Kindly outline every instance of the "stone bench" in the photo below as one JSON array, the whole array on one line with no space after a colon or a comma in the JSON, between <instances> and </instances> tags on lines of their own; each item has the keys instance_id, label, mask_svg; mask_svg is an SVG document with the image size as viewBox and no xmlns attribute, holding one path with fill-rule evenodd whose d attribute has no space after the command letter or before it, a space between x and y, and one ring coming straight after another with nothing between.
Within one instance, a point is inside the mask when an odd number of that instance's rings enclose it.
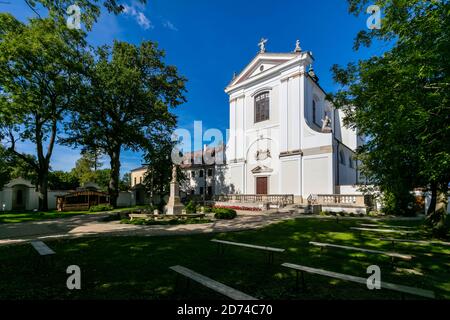
<instances>
[{"instance_id":1,"label":"stone bench","mask_svg":"<svg viewBox=\"0 0 450 320\"><path fill-rule=\"evenodd\" d=\"M356 251L360 252L376 254L383 255L390 257L392 259L391 261L393 265L394 261L394 258L397 258L405 260L410 260L414 257L412 255L402 254L394 252L386 252L378 250L369 249L354 247L339 245L326 243L314 242L309 242L309 244L322 248L334 248L346 250Z\"/></svg>"},{"instance_id":2,"label":"stone bench","mask_svg":"<svg viewBox=\"0 0 450 320\"><path fill-rule=\"evenodd\" d=\"M381 227L395 229L415 229L414 227L404 226L387 225L369 224L359 224L359 226L364 227L373 227L377 228Z\"/></svg>"},{"instance_id":3,"label":"stone bench","mask_svg":"<svg viewBox=\"0 0 450 320\"><path fill-rule=\"evenodd\" d=\"M305 284L304 273L315 274L332 278L367 285L367 279L362 277L358 277L350 275L333 272L321 269L318 269L295 264L289 263L283 263L282 266L291 269L295 270L297 274L296 281L296 286L298 289L298 273L301 273L302 286L305 290ZM434 299L435 295L433 291L401 285L394 284L382 281L380 283L382 289L386 289L402 293L402 298L404 298L404 294L408 294L422 297L427 298Z\"/></svg>"},{"instance_id":4,"label":"stone bench","mask_svg":"<svg viewBox=\"0 0 450 320\"><path fill-rule=\"evenodd\" d=\"M40 256L45 256L57 254L43 242L41 241L32 241L31 244L35 250L39 253Z\"/></svg>"},{"instance_id":5,"label":"stone bench","mask_svg":"<svg viewBox=\"0 0 450 320\"><path fill-rule=\"evenodd\" d=\"M225 245L229 245L248 248L265 251L269 253L269 263L273 263L274 257L274 253L281 253L285 252L285 249L277 248L262 246L254 245L250 244L242 243L228 241L213 239L210 241L213 242L218 243L219 247L218 247L220 252L224 254L224 248Z\"/></svg>"},{"instance_id":6,"label":"stone bench","mask_svg":"<svg viewBox=\"0 0 450 320\"><path fill-rule=\"evenodd\" d=\"M420 245L428 245L426 246L433 245L437 245L450 246L450 243L446 242L438 241L415 240L407 239L385 238L381 238L378 240L382 241L391 242L393 248L395 247L395 243L412 243Z\"/></svg>"},{"instance_id":7,"label":"stone bench","mask_svg":"<svg viewBox=\"0 0 450 320\"><path fill-rule=\"evenodd\" d=\"M32 241L30 242L32 246L39 255L39 259L36 262L35 268L42 269L41 272L45 274L49 272L50 272L48 267L52 265L52 261L51 257L57 254L43 242L41 241Z\"/></svg>"},{"instance_id":8,"label":"stone bench","mask_svg":"<svg viewBox=\"0 0 450 320\"><path fill-rule=\"evenodd\" d=\"M358 231L362 231L380 233L396 233L404 235L416 234L420 232L418 231L408 231L402 230L384 229L377 229L367 228L351 227L350 229Z\"/></svg>"},{"instance_id":9,"label":"stone bench","mask_svg":"<svg viewBox=\"0 0 450 320\"><path fill-rule=\"evenodd\" d=\"M206 287L227 297L234 300L257 300L257 299L228 286L202 275L182 266L177 265L169 268L174 271L178 274L180 274L184 276L190 280L192 280Z\"/></svg>"}]
</instances>

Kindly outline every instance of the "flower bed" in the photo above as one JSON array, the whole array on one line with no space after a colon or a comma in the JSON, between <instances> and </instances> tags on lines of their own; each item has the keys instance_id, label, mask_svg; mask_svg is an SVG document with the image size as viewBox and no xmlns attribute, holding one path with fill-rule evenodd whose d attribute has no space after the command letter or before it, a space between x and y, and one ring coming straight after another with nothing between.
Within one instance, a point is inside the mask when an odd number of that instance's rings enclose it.
<instances>
[{"instance_id":1,"label":"flower bed","mask_svg":"<svg viewBox=\"0 0 450 320\"><path fill-rule=\"evenodd\" d=\"M235 206L224 206L220 205L222 206L214 206L214 208L225 209L230 209L240 211L251 211L255 212L258 211L262 211L262 209L260 208L253 207Z\"/></svg>"}]
</instances>

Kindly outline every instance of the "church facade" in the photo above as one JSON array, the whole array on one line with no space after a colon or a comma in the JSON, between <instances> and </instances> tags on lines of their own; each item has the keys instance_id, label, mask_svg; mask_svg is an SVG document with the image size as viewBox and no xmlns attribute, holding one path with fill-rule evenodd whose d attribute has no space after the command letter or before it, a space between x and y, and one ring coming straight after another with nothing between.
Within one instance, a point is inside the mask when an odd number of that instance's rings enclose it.
<instances>
[{"instance_id":1,"label":"church facade","mask_svg":"<svg viewBox=\"0 0 450 320\"><path fill-rule=\"evenodd\" d=\"M224 91L229 95L230 113L230 131L226 154L227 162L226 183L236 194L294 194L298 203L306 200L310 195L325 194L355 194L358 181L358 164L354 158L356 148L363 143L363 139L353 130L343 126L343 114L325 99L326 94L321 87L312 67L314 59L311 52L302 51L298 41L294 51L290 53L267 53L265 47L266 39L260 42L260 52L230 83Z\"/></svg>"}]
</instances>

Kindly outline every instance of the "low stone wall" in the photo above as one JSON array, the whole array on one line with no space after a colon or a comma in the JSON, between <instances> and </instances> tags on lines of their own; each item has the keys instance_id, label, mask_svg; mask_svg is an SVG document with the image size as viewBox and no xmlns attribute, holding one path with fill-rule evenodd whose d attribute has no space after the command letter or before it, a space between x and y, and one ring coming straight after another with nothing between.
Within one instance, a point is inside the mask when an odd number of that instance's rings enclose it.
<instances>
[{"instance_id":1,"label":"low stone wall","mask_svg":"<svg viewBox=\"0 0 450 320\"><path fill-rule=\"evenodd\" d=\"M323 205L322 206L322 211L336 212L336 213L344 211L344 212L361 214L368 214L367 209L366 207L352 206L347 206L343 205L339 206Z\"/></svg>"}]
</instances>

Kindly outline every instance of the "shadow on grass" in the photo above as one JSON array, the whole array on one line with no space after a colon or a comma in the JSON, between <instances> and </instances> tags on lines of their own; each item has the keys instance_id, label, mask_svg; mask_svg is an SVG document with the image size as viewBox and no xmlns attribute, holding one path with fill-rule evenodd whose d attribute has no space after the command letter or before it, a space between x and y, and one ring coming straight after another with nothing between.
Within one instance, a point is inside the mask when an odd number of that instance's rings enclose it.
<instances>
[{"instance_id":1,"label":"shadow on grass","mask_svg":"<svg viewBox=\"0 0 450 320\"><path fill-rule=\"evenodd\" d=\"M174 265L181 265L257 298L268 299L400 299L400 293L388 291L369 291L365 286L314 275L306 275L307 291L295 291L295 272L280 266L284 261L367 278L367 267L374 264L379 265L382 271L382 281L432 290L440 297L450 299L450 278L448 271L450 256L446 255L447 249L431 247L420 248L411 244L399 244L395 251L408 254L414 250L418 253L412 261L399 261L393 269L388 258L379 255L340 250L329 250L321 252L319 248L309 245L309 241L318 241L392 252L391 243L378 241L377 235L353 233L349 228L358 224L358 220L336 222L328 219L297 219L275 224L258 230L216 234L205 234L188 236L83 238L70 240L54 240L46 243L58 253L53 257L53 263L43 268L36 268L38 257L30 245L20 245L0 248L0 298L7 299L223 299L219 295L193 282L187 289L185 281L176 281L176 274L168 268ZM247 248L227 247L223 255L218 254L216 244L208 240L216 238L259 245L283 248L287 249L284 254L276 254L274 264L269 264L266 253ZM80 266L82 274L82 291L68 291L65 286L67 277L66 268L73 264Z\"/></svg>"}]
</instances>

